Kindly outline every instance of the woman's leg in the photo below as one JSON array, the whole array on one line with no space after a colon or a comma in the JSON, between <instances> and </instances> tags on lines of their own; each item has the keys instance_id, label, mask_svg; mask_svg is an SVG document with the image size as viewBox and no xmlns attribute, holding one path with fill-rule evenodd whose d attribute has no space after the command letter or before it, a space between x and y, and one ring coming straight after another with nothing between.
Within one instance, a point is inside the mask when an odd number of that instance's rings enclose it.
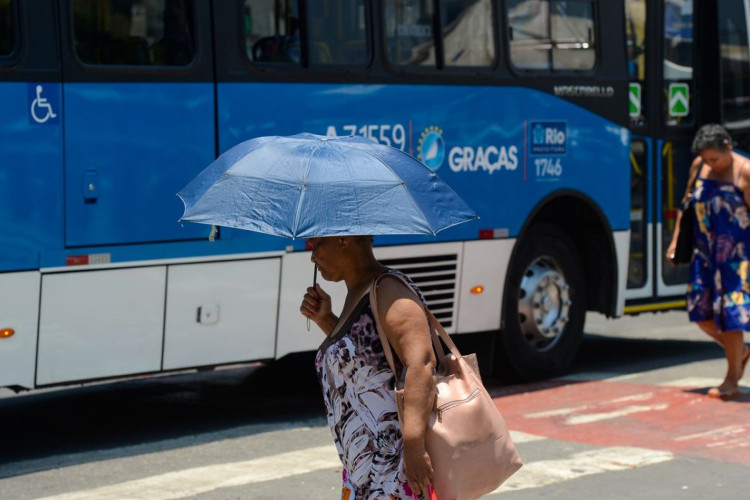
<instances>
[{"instance_id":1,"label":"woman's leg","mask_svg":"<svg viewBox=\"0 0 750 500\"><path fill-rule=\"evenodd\" d=\"M696 322L697 326L717 342L724 348L725 347L724 342L722 339L722 332L719 331L716 322L712 319L710 320L700 321Z\"/></svg>"},{"instance_id":2,"label":"woman's leg","mask_svg":"<svg viewBox=\"0 0 750 500\"><path fill-rule=\"evenodd\" d=\"M739 381L743 376L746 364L750 358L750 349L744 346L743 331L720 332L716 324L713 320L697 322L698 326L724 348L728 364L727 373L724 380L720 386L709 391L709 395L717 397L723 397L737 393Z\"/></svg>"}]
</instances>

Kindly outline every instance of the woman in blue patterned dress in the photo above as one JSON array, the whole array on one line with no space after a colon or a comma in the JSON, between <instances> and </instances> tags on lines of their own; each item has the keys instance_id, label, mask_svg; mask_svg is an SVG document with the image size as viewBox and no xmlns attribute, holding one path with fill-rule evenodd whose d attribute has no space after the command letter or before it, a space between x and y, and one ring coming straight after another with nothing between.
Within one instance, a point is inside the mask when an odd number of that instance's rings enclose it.
<instances>
[{"instance_id":1,"label":"woman in blue patterned dress","mask_svg":"<svg viewBox=\"0 0 750 500\"><path fill-rule=\"evenodd\" d=\"M750 202L750 161L732 151L730 134L721 126L714 123L700 127L693 141L692 150L698 154L691 166L690 181L697 177L692 195L696 213L694 247L690 268L690 279L687 291L687 307L690 319L724 348L728 364L725 380L718 386L709 390L708 396L723 399L737 398L740 394L739 383L750 355L750 350L744 345L743 330L750 330L750 284L748 280L748 268L750 264L750 220L747 207ZM674 255L679 229L680 213L667 255L670 261Z\"/></svg>"},{"instance_id":2,"label":"woman in blue patterned dress","mask_svg":"<svg viewBox=\"0 0 750 500\"><path fill-rule=\"evenodd\" d=\"M425 445L425 432L434 401L435 387L434 369L436 363L421 295L416 288L410 289L398 280L385 277L378 281L378 302L379 320L405 371L404 428L399 423L393 388L395 379L382 349L369 300L369 289L374 280L383 274L394 273L376 260L372 251L372 238L365 236L309 238L308 243L312 248L312 261L317 265L322 277L329 281L344 281L348 290L341 316L332 313L330 296L318 286L307 290L300 308L302 314L316 323L327 336L317 353L316 366L327 410L327 417L343 467L342 500L378 500L425 498L434 496L430 486L433 470Z\"/></svg>"}]
</instances>

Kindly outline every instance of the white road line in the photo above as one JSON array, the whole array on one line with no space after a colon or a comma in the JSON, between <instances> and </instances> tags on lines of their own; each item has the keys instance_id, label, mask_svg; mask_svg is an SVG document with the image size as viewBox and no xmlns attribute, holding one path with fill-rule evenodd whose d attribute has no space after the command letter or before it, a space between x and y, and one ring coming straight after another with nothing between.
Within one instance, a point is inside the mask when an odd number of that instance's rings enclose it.
<instances>
[{"instance_id":1,"label":"white road line","mask_svg":"<svg viewBox=\"0 0 750 500\"><path fill-rule=\"evenodd\" d=\"M658 385L668 387L704 388L716 387L721 384L723 378L703 377L689 377L667 381L657 384ZM740 382L740 387L743 388L750 388L750 387L744 383Z\"/></svg>"},{"instance_id":2,"label":"white road line","mask_svg":"<svg viewBox=\"0 0 750 500\"><path fill-rule=\"evenodd\" d=\"M285 478L292 476L341 466L335 447L330 445L284 453L247 461L213 465L182 470L87 490L46 497L42 500L168 500L180 499L219 489Z\"/></svg>"},{"instance_id":3,"label":"white road line","mask_svg":"<svg viewBox=\"0 0 750 500\"><path fill-rule=\"evenodd\" d=\"M674 455L668 452L629 447L610 447L578 453L566 459L537 461L526 464L495 492L504 493L525 489L543 487L556 483L576 479L583 476L631 469L656 464L674 459Z\"/></svg>"},{"instance_id":4,"label":"white road line","mask_svg":"<svg viewBox=\"0 0 750 500\"><path fill-rule=\"evenodd\" d=\"M515 431L511 430L510 432L511 438L515 444L534 442L548 439L547 437L530 434L519 431Z\"/></svg>"},{"instance_id":5,"label":"white road line","mask_svg":"<svg viewBox=\"0 0 750 500\"><path fill-rule=\"evenodd\" d=\"M588 409L591 405L583 405L581 406L569 407L550 410L545 411L526 414L523 416L526 418L531 418L533 419L567 415Z\"/></svg>"},{"instance_id":6,"label":"white road line","mask_svg":"<svg viewBox=\"0 0 750 500\"><path fill-rule=\"evenodd\" d=\"M635 405L626 407L622 409L610 412L585 414L581 415L575 415L567 418L565 423L569 425L574 425L585 424L605 420L612 419L631 414L652 411L665 410L670 405L664 404L659 404L655 405Z\"/></svg>"}]
</instances>

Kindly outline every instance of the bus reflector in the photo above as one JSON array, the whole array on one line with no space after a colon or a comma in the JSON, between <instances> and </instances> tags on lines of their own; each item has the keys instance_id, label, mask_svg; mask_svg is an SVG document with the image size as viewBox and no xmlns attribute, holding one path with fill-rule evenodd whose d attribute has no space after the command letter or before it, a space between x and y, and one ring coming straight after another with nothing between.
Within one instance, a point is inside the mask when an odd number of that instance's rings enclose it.
<instances>
[{"instance_id":1,"label":"bus reflector","mask_svg":"<svg viewBox=\"0 0 750 500\"><path fill-rule=\"evenodd\" d=\"M476 285L478 286L475 286L470 289L470 293L475 295L483 293L485 289L485 287L480 285Z\"/></svg>"},{"instance_id":2,"label":"bus reflector","mask_svg":"<svg viewBox=\"0 0 750 500\"><path fill-rule=\"evenodd\" d=\"M479 230L479 239L494 239L509 238L509 232L508 228L496 228L494 229L485 229Z\"/></svg>"},{"instance_id":3,"label":"bus reflector","mask_svg":"<svg viewBox=\"0 0 750 500\"><path fill-rule=\"evenodd\" d=\"M3 328L5 329L0 329L0 338L8 338L12 337L15 333L14 329L10 328Z\"/></svg>"}]
</instances>

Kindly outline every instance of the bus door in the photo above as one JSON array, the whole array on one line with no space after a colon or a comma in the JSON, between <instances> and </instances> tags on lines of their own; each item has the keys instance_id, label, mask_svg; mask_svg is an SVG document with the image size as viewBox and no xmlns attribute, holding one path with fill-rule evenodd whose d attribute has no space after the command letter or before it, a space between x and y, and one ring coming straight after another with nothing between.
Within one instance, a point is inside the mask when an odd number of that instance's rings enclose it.
<instances>
[{"instance_id":1,"label":"bus door","mask_svg":"<svg viewBox=\"0 0 750 500\"><path fill-rule=\"evenodd\" d=\"M0 386L33 386L39 301L40 278L38 271L40 254L44 249L61 247L63 239L63 194L61 190L63 167L62 97L61 93L58 30L54 0L39 0L32 3L18 0L0 0L0 201L0 235L0 326L6 333L0 341Z\"/></svg>"},{"instance_id":2,"label":"bus door","mask_svg":"<svg viewBox=\"0 0 750 500\"><path fill-rule=\"evenodd\" d=\"M181 240L207 237L208 229L199 225L177 223L184 207L175 194L215 158L214 95L209 1L181 2L162 0L69 0L60 2L63 43L65 121L65 243L68 248Z\"/></svg>"},{"instance_id":3,"label":"bus door","mask_svg":"<svg viewBox=\"0 0 750 500\"><path fill-rule=\"evenodd\" d=\"M629 60L631 78L630 93L632 183L631 188L631 250L626 297L631 300L673 299L682 300L687 279L686 266L675 267L666 262L665 253L671 239L678 207L685 187L692 157L690 147L698 115L694 101L694 67L693 0L627 0L626 5ZM626 311L637 312L641 307L632 305Z\"/></svg>"}]
</instances>

